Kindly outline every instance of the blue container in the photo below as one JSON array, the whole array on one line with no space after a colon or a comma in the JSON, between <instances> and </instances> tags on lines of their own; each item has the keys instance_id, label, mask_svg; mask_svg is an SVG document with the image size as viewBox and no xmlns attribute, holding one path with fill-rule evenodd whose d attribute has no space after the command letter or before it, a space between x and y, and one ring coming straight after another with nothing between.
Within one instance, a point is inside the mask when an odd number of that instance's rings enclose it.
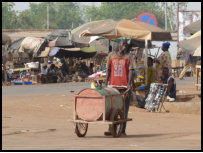
<instances>
[{"instance_id":1,"label":"blue container","mask_svg":"<svg viewBox=\"0 0 203 153\"><path fill-rule=\"evenodd\" d=\"M144 90L148 87L146 86L142 86L138 87L138 90Z\"/></svg>"},{"instance_id":2,"label":"blue container","mask_svg":"<svg viewBox=\"0 0 203 153\"><path fill-rule=\"evenodd\" d=\"M19 81L14 81L12 82L16 85L22 85L23 84L21 80Z\"/></svg>"},{"instance_id":3,"label":"blue container","mask_svg":"<svg viewBox=\"0 0 203 153\"><path fill-rule=\"evenodd\" d=\"M24 84L27 85L32 85L32 82L30 81L25 81Z\"/></svg>"}]
</instances>

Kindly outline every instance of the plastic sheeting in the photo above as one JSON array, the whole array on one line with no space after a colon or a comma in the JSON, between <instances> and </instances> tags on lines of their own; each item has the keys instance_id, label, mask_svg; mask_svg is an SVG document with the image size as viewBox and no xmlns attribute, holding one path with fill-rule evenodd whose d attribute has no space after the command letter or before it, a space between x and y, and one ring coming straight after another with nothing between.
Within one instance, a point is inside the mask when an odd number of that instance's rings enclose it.
<instances>
[{"instance_id":1,"label":"plastic sheeting","mask_svg":"<svg viewBox=\"0 0 203 153\"><path fill-rule=\"evenodd\" d=\"M185 34L193 34L200 30L201 30L201 20L199 20L197 21L192 23L184 27L183 32Z\"/></svg>"}]
</instances>

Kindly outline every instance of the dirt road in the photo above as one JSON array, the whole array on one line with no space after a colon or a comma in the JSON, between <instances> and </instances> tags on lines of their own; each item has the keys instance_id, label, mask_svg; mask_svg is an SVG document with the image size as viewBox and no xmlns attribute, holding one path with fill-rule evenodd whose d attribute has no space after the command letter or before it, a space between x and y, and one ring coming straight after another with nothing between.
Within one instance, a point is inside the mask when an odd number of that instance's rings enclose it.
<instances>
[{"instance_id":1,"label":"dirt road","mask_svg":"<svg viewBox=\"0 0 203 153\"><path fill-rule=\"evenodd\" d=\"M87 83L73 83L69 84L53 84L49 85L2 87L2 138L2 149L5 150L175 150L201 150L201 114L162 113L150 113L143 109L136 108L135 106L131 106L129 112L129 117L134 119L127 124L127 136L118 138L107 137L102 134L106 131L108 127L107 125L97 124L90 124L88 130L86 137L82 138L77 137L74 132L74 124L66 121L72 119L72 113L73 95L83 88L89 87ZM73 90L76 92L69 92Z\"/></svg>"}]
</instances>

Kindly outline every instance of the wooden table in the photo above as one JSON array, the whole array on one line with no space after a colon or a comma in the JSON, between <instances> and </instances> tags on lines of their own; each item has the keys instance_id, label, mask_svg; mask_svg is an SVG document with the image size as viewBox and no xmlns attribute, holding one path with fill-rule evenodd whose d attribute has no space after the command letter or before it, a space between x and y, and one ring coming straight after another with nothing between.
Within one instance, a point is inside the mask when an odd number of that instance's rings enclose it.
<instances>
[{"instance_id":1,"label":"wooden table","mask_svg":"<svg viewBox=\"0 0 203 153\"><path fill-rule=\"evenodd\" d=\"M199 72L201 72L201 65L196 65L196 82L195 87L196 85L196 90L198 90L198 87L201 87L201 83L198 83L199 76ZM200 78L201 80L201 77Z\"/></svg>"},{"instance_id":2,"label":"wooden table","mask_svg":"<svg viewBox=\"0 0 203 153\"><path fill-rule=\"evenodd\" d=\"M30 73L32 77L31 78L33 81L33 77L35 81L36 79L36 83L37 81L37 74L40 73L40 69L38 68L17 68L15 69L11 69L15 75L16 77L20 77L20 70L22 70ZM36 77L34 77L35 75Z\"/></svg>"},{"instance_id":3,"label":"wooden table","mask_svg":"<svg viewBox=\"0 0 203 153\"><path fill-rule=\"evenodd\" d=\"M13 72L19 72L20 70L27 71L27 72L31 70L30 68L15 68L17 69L12 69Z\"/></svg>"}]
</instances>

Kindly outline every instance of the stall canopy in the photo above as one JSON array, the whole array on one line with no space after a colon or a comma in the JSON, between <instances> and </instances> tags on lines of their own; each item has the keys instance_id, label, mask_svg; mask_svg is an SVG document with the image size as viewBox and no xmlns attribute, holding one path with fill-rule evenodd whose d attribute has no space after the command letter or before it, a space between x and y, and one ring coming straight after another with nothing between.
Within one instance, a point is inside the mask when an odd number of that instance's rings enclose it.
<instances>
[{"instance_id":1,"label":"stall canopy","mask_svg":"<svg viewBox=\"0 0 203 153\"><path fill-rule=\"evenodd\" d=\"M110 41L104 37L79 37L79 35L82 31L87 30L93 28L99 27L99 26L108 24L114 22L113 20L109 19L107 20L101 20L89 22L80 26L76 28L71 31L71 39L73 42L89 44L90 46L94 47L98 54L108 54L109 49L109 45L114 46L115 46L117 42L110 42Z\"/></svg>"},{"instance_id":2,"label":"stall canopy","mask_svg":"<svg viewBox=\"0 0 203 153\"><path fill-rule=\"evenodd\" d=\"M193 35L185 40L179 42L179 47L184 51L185 51L189 52L193 54L198 47L201 51L201 30L197 32Z\"/></svg>"},{"instance_id":3,"label":"stall canopy","mask_svg":"<svg viewBox=\"0 0 203 153\"><path fill-rule=\"evenodd\" d=\"M65 58L71 57L83 59L94 57L96 54L96 50L92 47L76 48L61 48L55 47L57 48L52 49L49 54L49 56L54 56L60 58L67 57Z\"/></svg>"},{"instance_id":4,"label":"stall canopy","mask_svg":"<svg viewBox=\"0 0 203 153\"><path fill-rule=\"evenodd\" d=\"M45 39L37 37L28 37L24 38L20 45L20 47L18 51L19 53L23 53L24 52L34 57L36 57L40 55L43 50L45 50L45 48L47 45L47 43Z\"/></svg>"},{"instance_id":5,"label":"stall canopy","mask_svg":"<svg viewBox=\"0 0 203 153\"><path fill-rule=\"evenodd\" d=\"M184 27L183 32L185 34L193 34L200 30L201 30L201 20L199 20L197 21L192 23Z\"/></svg>"},{"instance_id":6,"label":"stall canopy","mask_svg":"<svg viewBox=\"0 0 203 153\"><path fill-rule=\"evenodd\" d=\"M18 54L18 51L20 47L22 42L25 38L26 37L21 37L23 38L20 38L14 41L10 44L7 46L5 50L6 50L6 52L14 53Z\"/></svg>"},{"instance_id":7,"label":"stall canopy","mask_svg":"<svg viewBox=\"0 0 203 153\"><path fill-rule=\"evenodd\" d=\"M76 47L88 47L88 44L86 43L81 43L75 42L71 40L71 31L69 30L58 29L60 30L56 30L51 33L47 36L45 38L48 42L49 40L48 46L51 47L61 47L66 48L71 47L69 48Z\"/></svg>"},{"instance_id":8,"label":"stall canopy","mask_svg":"<svg viewBox=\"0 0 203 153\"><path fill-rule=\"evenodd\" d=\"M201 56L201 44L194 52L193 56Z\"/></svg>"},{"instance_id":9,"label":"stall canopy","mask_svg":"<svg viewBox=\"0 0 203 153\"><path fill-rule=\"evenodd\" d=\"M114 25L117 22L111 19L106 19L108 20L103 20L93 21L82 25L76 28L71 31L71 40L75 42L85 43L89 43L90 45L91 46L95 48L98 54L108 54L109 50L109 46L111 45L113 49L118 48L115 46L118 46L118 41L115 39L110 39L110 40L105 37L99 36L81 37L80 36L81 32L89 30L100 27L106 27ZM145 42L142 40L135 40L131 39L130 42L131 45L135 47L140 47L144 48L145 46ZM148 43L148 47L151 48L152 46L151 42L149 41Z\"/></svg>"},{"instance_id":10,"label":"stall canopy","mask_svg":"<svg viewBox=\"0 0 203 153\"><path fill-rule=\"evenodd\" d=\"M89 22L80 26L76 28L71 31L71 40L75 42L82 43L89 43L90 41L90 37L79 37L80 33L86 30L100 27L101 25L102 27L107 25L112 24L116 21L109 19L107 20L101 20Z\"/></svg>"},{"instance_id":11,"label":"stall canopy","mask_svg":"<svg viewBox=\"0 0 203 153\"><path fill-rule=\"evenodd\" d=\"M51 50L55 48L53 47L46 47L45 50L43 50L39 56L36 57L48 57Z\"/></svg>"},{"instance_id":12,"label":"stall canopy","mask_svg":"<svg viewBox=\"0 0 203 153\"><path fill-rule=\"evenodd\" d=\"M71 41L70 40L70 31L66 30L62 30L58 29L60 30L56 30L51 33L47 36L44 38L49 41L48 46L51 47L55 46L56 47L72 47L73 45Z\"/></svg>"},{"instance_id":13,"label":"stall canopy","mask_svg":"<svg viewBox=\"0 0 203 153\"><path fill-rule=\"evenodd\" d=\"M120 37L125 37L133 39L143 40L147 40L160 41L172 40L172 38L170 32L168 32L160 28L143 22L133 21L125 19L124 19L120 21L113 21L110 23L104 24L99 26L99 27L86 30L80 33L80 37L87 36L102 36L111 39L116 39Z\"/></svg>"},{"instance_id":14,"label":"stall canopy","mask_svg":"<svg viewBox=\"0 0 203 153\"><path fill-rule=\"evenodd\" d=\"M122 37L124 37L139 40L145 40L145 58L144 63L145 67L147 67L148 45L148 40L153 41L168 41L172 40L171 33L160 28L143 22L133 21L125 19L120 20L122 21L114 21L110 23L102 25L99 26L99 27L86 30L80 33L80 37L89 36L101 36L105 37L109 39L116 39ZM147 83L147 68L145 68L145 79L146 79L145 83Z\"/></svg>"}]
</instances>

